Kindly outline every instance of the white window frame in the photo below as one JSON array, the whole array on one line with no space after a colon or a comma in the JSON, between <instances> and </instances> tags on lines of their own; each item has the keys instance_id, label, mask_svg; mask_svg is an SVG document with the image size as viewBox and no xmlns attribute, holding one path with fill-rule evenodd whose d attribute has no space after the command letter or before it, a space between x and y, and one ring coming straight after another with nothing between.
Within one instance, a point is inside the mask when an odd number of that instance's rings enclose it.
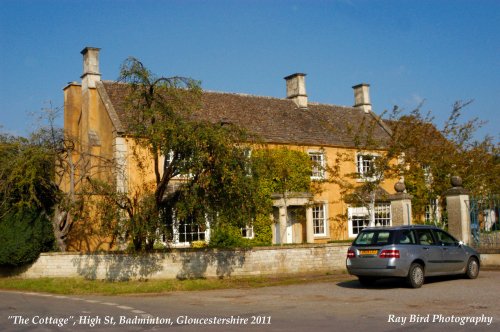
<instances>
[{"instance_id":1,"label":"white window frame","mask_svg":"<svg viewBox=\"0 0 500 332\"><path fill-rule=\"evenodd\" d=\"M317 150L313 151L308 151L308 154L310 158L313 163L311 173L311 179L314 180L322 180L326 178L326 174L325 170L326 166L325 155L324 151L320 151Z\"/></svg>"},{"instance_id":2,"label":"white window frame","mask_svg":"<svg viewBox=\"0 0 500 332\"><path fill-rule=\"evenodd\" d=\"M163 162L163 171L165 171L165 167L173 161L174 153L171 149L168 153L163 156L164 157ZM187 173L189 174L178 174L174 175L173 179L189 179L193 178L193 174L191 173Z\"/></svg>"},{"instance_id":3,"label":"white window frame","mask_svg":"<svg viewBox=\"0 0 500 332\"><path fill-rule=\"evenodd\" d=\"M430 186L431 185L433 181L433 177L431 167L430 165L423 165L422 168L424 176L424 178L426 186Z\"/></svg>"},{"instance_id":4,"label":"white window frame","mask_svg":"<svg viewBox=\"0 0 500 332\"><path fill-rule=\"evenodd\" d=\"M323 237L327 236L328 232L328 226L327 219L328 221L327 210L327 203L319 203L312 206L312 213L313 233L314 237ZM322 227L322 232L317 232L317 230L321 230Z\"/></svg>"},{"instance_id":5,"label":"white window frame","mask_svg":"<svg viewBox=\"0 0 500 332\"><path fill-rule=\"evenodd\" d=\"M358 175L358 181L372 181L376 180L376 176L366 176L370 169L375 167L374 163L376 159L380 157L380 155L375 153L361 152L356 153L356 158L355 162L356 166L356 172ZM365 164L369 162L369 166Z\"/></svg>"},{"instance_id":6,"label":"white window frame","mask_svg":"<svg viewBox=\"0 0 500 332\"><path fill-rule=\"evenodd\" d=\"M375 226L380 227L387 227L392 226L392 214L391 205L392 204L388 203L383 202L385 203L379 203L375 204L374 210L375 214Z\"/></svg>"},{"instance_id":7,"label":"white window frame","mask_svg":"<svg viewBox=\"0 0 500 332\"><path fill-rule=\"evenodd\" d=\"M188 246L192 243L189 241L181 241L181 238L184 237L184 240L188 237L194 237L198 238L193 240L196 241L206 241L206 228L205 230L201 230L201 226L193 223L177 223L177 244L182 245ZM187 227L188 227L192 228L191 232L187 232ZM201 240L200 237L204 237Z\"/></svg>"},{"instance_id":8,"label":"white window frame","mask_svg":"<svg viewBox=\"0 0 500 332\"><path fill-rule=\"evenodd\" d=\"M247 163L245 167L246 175L250 177L253 174L251 165L252 149L249 147L242 147L244 156L245 156L246 160Z\"/></svg>"},{"instance_id":9,"label":"white window frame","mask_svg":"<svg viewBox=\"0 0 500 332\"><path fill-rule=\"evenodd\" d=\"M369 226L371 221L369 210L366 206L348 206L348 234L349 238L353 238L357 236L362 229ZM372 226L392 226L392 213L391 204L385 202L375 203L374 210L374 220L375 224ZM358 225L354 225L354 220L358 221L363 222L363 226Z\"/></svg>"},{"instance_id":10,"label":"white window frame","mask_svg":"<svg viewBox=\"0 0 500 332\"><path fill-rule=\"evenodd\" d=\"M424 219L426 223L428 223L440 221L441 215L440 216L440 211L439 200L437 199L430 199L428 204L425 207L425 214Z\"/></svg>"},{"instance_id":11,"label":"white window frame","mask_svg":"<svg viewBox=\"0 0 500 332\"><path fill-rule=\"evenodd\" d=\"M370 222L369 213L367 208L363 206L349 206L348 209L348 234L349 238L356 237L362 229L368 226ZM353 223L354 220L359 221L364 223L363 227L360 227L358 223L355 227Z\"/></svg>"},{"instance_id":12,"label":"white window frame","mask_svg":"<svg viewBox=\"0 0 500 332\"><path fill-rule=\"evenodd\" d=\"M167 246L170 245L173 247L180 247L178 248L189 247L192 243L188 241L181 241L181 239L183 232L182 228L188 225L185 223L181 223L176 217L175 213L174 211L172 226L171 224L172 230L172 240L167 239L164 235L159 237L162 240L158 241ZM207 244L210 240L211 230L210 225L210 221L207 216L205 224L205 230L200 232L200 225L191 224L191 227L196 227L196 232L189 232L192 234L196 234L199 238L202 233L205 240L194 240L197 241L205 241Z\"/></svg>"},{"instance_id":13,"label":"white window frame","mask_svg":"<svg viewBox=\"0 0 500 332\"><path fill-rule=\"evenodd\" d=\"M253 225L246 225L246 226L241 228L240 230L241 230L242 237L248 239L253 239L255 235Z\"/></svg>"}]
</instances>

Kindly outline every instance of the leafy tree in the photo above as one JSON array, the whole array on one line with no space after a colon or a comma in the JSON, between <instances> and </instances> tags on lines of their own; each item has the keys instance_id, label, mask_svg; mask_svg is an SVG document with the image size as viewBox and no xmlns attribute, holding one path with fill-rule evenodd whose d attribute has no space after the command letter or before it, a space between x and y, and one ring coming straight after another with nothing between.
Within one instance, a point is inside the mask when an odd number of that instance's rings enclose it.
<instances>
[{"instance_id":1,"label":"leafy tree","mask_svg":"<svg viewBox=\"0 0 500 332\"><path fill-rule=\"evenodd\" d=\"M50 149L45 146L21 137L9 137L4 135L0 137L0 192L1 204L0 208L4 215L12 209L25 207L47 211L50 211L57 200L57 196L58 190L54 183L53 156Z\"/></svg>"},{"instance_id":2,"label":"leafy tree","mask_svg":"<svg viewBox=\"0 0 500 332\"><path fill-rule=\"evenodd\" d=\"M500 180L499 145L494 143L493 138L488 136L482 139L474 136L483 123L476 118L468 121L462 121L462 113L466 107L470 105L472 101L455 103L449 117L441 130L435 124L431 113L423 114L420 107L414 110L409 114L402 114L401 109L395 108L391 116L392 139L389 151L392 158L400 157L400 163L394 166L391 171L404 176L408 192L414 196L413 205L413 210L416 215L424 215L426 206L430 201L442 198L442 194L450 187L450 177L457 175L462 177L464 187L470 190L473 195L481 195L499 192L498 184Z\"/></svg>"},{"instance_id":3,"label":"leafy tree","mask_svg":"<svg viewBox=\"0 0 500 332\"><path fill-rule=\"evenodd\" d=\"M385 179L396 178L404 179L407 192L413 196L412 211L415 217L420 218L431 201L442 199L442 195L450 186L451 176L458 175L463 178L464 187L470 190L473 195L498 193L500 180L499 146L492 137L476 138L475 134L482 124L477 118L467 121L462 121L462 112L471 102L455 102L446 122L441 129L436 125L431 112L424 113L421 105L408 114L396 106L391 113L382 115L387 118L382 121L382 117L375 117L370 121L365 121L350 129L355 138L355 152L361 153L365 152L377 154L369 173L365 175L365 181L354 181L360 178L358 173L344 174L339 166L347 162L352 163L352 153L346 152L338 153L335 160L328 166L329 181L338 185L344 200L356 202L372 211L380 185ZM388 132L387 139L377 139L373 133L373 128L380 125L385 126ZM347 216L336 216L343 221Z\"/></svg>"},{"instance_id":4,"label":"leafy tree","mask_svg":"<svg viewBox=\"0 0 500 332\"><path fill-rule=\"evenodd\" d=\"M252 156L252 174L257 182L261 199L267 202L262 213L272 213L272 200L271 195L275 193L284 195L291 192L311 192L320 190L318 186L314 186L311 182L311 176L312 162L309 156L304 152L282 148L274 149L261 149L253 151Z\"/></svg>"},{"instance_id":5,"label":"leafy tree","mask_svg":"<svg viewBox=\"0 0 500 332\"><path fill-rule=\"evenodd\" d=\"M210 245L214 247L244 247L256 245L268 245L272 243L271 215L273 208L272 194L278 193L284 196L292 192L313 192L317 189L311 181L311 171L312 163L309 156L304 152L282 148L265 148L261 147L252 151L247 177L248 181L254 181L256 202L254 219L246 221L248 226L252 226L255 237L251 240L242 238L240 227L245 225L226 224L214 230L211 234Z\"/></svg>"},{"instance_id":6,"label":"leafy tree","mask_svg":"<svg viewBox=\"0 0 500 332\"><path fill-rule=\"evenodd\" d=\"M53 249L54 238L52 225L50 219L53 209L59 198L59 191L54 181L54 167L52 148L41 132L36 132L29 139L2 134L0 136L0 240L2 244L0 252L0 264L15 265L21 265L35 260L40 252Z\"/></svg>"},{"instance_id":7,"label":"leafy tree","mask_svg":"<svg viewBox=\"0 0 500 332\"><path fill-rule=\"evenodd\" d=\"M293 192L291 191L301 192L310 191L312 162L308 154L300 151L283 148L267 149L261 149L257 150L252 153L252 171L260 182L262 186L266 188L272 193Z\"/></svg>"},{"instance_id":8,"label":"leafy tree","mask_svg":"<svg viewBox=\"0 0 500 332\"><path fill-rule=\"evenodd\" d=\"M252 174L257 184L258 189L258 193L264 205L262 205L257 218L253 223L255 236L254 242L270 244L272 239L272 232L269 221L269 216L273 209L272 194L280 194L285 201L290 193L309 193L313 194L320 191L320 187L319 183L311 181L311 172L313 164L308 154L300 151L283 148L258 149L252 153Z\"/></svg>"},{"instance_id":9,"label":"leafy tree","mask_svg":"<svg viewBox=\"0 0 500 332\"><path fill-rule=\"evenodd\" d=\"M255 216L258 203L254 195L255 191L254 182L247 176L248 160L243 149L238 147L236 143L244 141L246 137L242 131L232 126L194 120L191 113L201 106L201 89L198 82L191 79L179 77L168 78L155 76L136 59L130 58L122 65L120 80L128 84L129 90L127 101L128 109L126 118L131 136L135 138L134 157L138 170L142 170L138 182L129 194L117 192L110 186L95 180L91 180L94 192L106 196L114 202L114 206L126 214L120 225L126 240L131 240L135 250L151 250L158 236L158 230L171 221L174 214L176 219L200 224L204 224L207 217L212 221L211 227L216 227L223 223L234 225L245 225ZM154 177L150 176L150 160Z\"/></svg>"},{"instance_id":10,"label":"leafy tree","mask_svg":"<svg viewBox=\"0 0 500 332\"><path fill-rule=\"evenodd\" d=\"M366 207L368 212L368 218L371 224L375 225L375 205L377 200L386 199L385 193L381 188L381 184L389 178L395 176L390 171L394 156L387 151L390 146L390 137L386 135L386 139L378 138L374 135L375 129L383 125L379 117L374 117L369 120L365 118L360 122L347 129L353 137L353 147L349 150L341 150L335 154L335 160L331 160L327 166L327 171L328 177L325 181L335 184L338 188L342 202L346 202ZM343 166L359 162L355 159L363 154L363 158L369 161L370 166L364 168L363 174L359 173L357 167L354 172L346 172ZM347 220L347 214L343 213L332 217L340 225L345 225Z\"/></svg>"}]
</instances>

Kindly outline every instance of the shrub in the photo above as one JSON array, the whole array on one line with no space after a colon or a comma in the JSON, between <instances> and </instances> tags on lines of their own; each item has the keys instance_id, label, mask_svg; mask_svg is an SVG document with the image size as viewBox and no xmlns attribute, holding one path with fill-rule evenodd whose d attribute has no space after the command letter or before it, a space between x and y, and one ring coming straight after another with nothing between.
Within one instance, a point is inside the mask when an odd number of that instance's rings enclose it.
<instances>
[{"instance_id":1,"label":"shrub","mask_svg":"<svg viewBox=\"0 0 500 332\"><path fill-rule=\"evenodd\" d=\"M258 215L255 220L253 224L254 235L255 237L249 242L253 245L258 246L266 246L272 244L272 221L269 216L262 215Z\"/></svg>"},{"instance_id":2,"label":"shrub","mask_svg":"<svg viewBox=\"0 0 500 332\"><path fill-rule=\"evenodd\" d=\"M235 248L240 247L240 248L249 246L249 241L242 237L240 229L234 226L224 225L225 226L218 227L212 230L210 238L209 246L216 248Z\"/></svg>"},{"instance_id":3,"label":"shrub","mask_svg":"<svg viewBox=\"0 0 500 332\"><path fill-rule=\"evenodd\" d=\"M19 266L30 263L36 260L41 252L50 251L54 249L54 236L51 222L46 214L39 211L26 208L23 208L18 210L14 210L4 215L0 221L0 265L9 266Z\"/></svg>"}]
</instances>

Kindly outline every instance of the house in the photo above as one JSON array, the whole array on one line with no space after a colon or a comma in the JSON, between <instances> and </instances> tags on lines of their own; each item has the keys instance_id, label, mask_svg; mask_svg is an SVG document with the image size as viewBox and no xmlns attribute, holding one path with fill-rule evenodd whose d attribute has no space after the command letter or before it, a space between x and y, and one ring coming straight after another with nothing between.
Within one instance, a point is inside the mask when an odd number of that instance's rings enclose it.
<instances>
[{"instance_id":1,"label":"house","mask_svg":"<svg viewBox=\"0 0 500 332\"><path fill-rule=\"evenodd\" d=\"M283 147L306 152L316 164L311 173L312 179L318 181L328 179L327 164L332 166L341 154L348 157L337 165L343 174L358 173L358 178L349 181L361 183L369 180L369 171L373 166L374 158L384 153L384 142L389 138L390 130L372 111L368 83L354 86L354 106L350 107L315 103L309 101L306 91L305 74L298 73L285 77L284 98L265 97L242 94L204 91L202 97L202 108L195 115L203 120L237 125L258 136L263 143L270 147ZM83 56L83 74L80 82L69 83L64 89L64 126L67 134L77 138L81 147L92 155L115 160L122 170L115 179L118 191L127 192L127 188L136 180L137 172L130 160L130 153L134 140L127 132L127 123L125 113L125 101L127 94L127 85L113 81L102 80L99 67L99 49L88 47L81 52ZM290 193L289 197L274 195L274 210L273 243L323 243L334 240L353 238L367 224L388 225L409 221L394 220L395 198L402 194L394 189L398 179L385 179L377 190L379 194L377 203L372 207L374 213L370 214L366 206L361 206L345 200L338 185L325 181L320 194L312 197L307 193ZM194 240L207 240L209 230L187 225L176 225L171 240L176 245L185 245ZM380 143L378 147L363 151L357 143L361 123L372 123L370 135ZM92 158L87 162L99 168L100 158ZM252 229L242 230L244 236L252 237ZM63 190L68 191L70 186L67 180ZM96 171L93 176L101 176Z\"/></svg>"}]
</instances>

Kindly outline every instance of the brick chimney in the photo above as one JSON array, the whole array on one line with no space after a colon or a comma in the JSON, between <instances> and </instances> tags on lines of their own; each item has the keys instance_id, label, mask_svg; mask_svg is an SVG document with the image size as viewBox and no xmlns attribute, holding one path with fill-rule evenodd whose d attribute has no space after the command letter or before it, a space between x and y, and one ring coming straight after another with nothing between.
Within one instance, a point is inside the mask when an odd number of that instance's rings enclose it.
<instances>
[{"instance_id":1,"label":"brick chimney","mask_svg":"<svg viewBox=\"0 0 500 332\"><path fill-rule=\"evenodd\" d=\"M372 105L370 99L369 89L370 85L365 83L361 83L352 87L354 90L354 96L355 102L354 107L358 107L364 110L365 113L368 113L372 111Z\"/></svg>"},{"instance_id":2,"label":"brick chimney","mask_svg":"<svg viewBox=\"0 0 500 332\"><path fill-rule=\"evenodd\" d=\"M88 88L95 88L95 82L101 80L101 75L99 71L99 54L100 48L86 47L80 52L83 56L83 73L81 77L82 81L82 89L84 90Z\"/></svg>"},{"instance_id":3,"label":"brick chimney","mask_svg":"<svg viewBox=\"0 0 500 332\"><path fill-rule=\"evenodd\" d=\"M305 82L305 78L306 74L300 73L295 73L284 78L286 81L287 98L292 99L299 108L308 108L308 98L306 92Z\"/></svg>"}]
</instances>

